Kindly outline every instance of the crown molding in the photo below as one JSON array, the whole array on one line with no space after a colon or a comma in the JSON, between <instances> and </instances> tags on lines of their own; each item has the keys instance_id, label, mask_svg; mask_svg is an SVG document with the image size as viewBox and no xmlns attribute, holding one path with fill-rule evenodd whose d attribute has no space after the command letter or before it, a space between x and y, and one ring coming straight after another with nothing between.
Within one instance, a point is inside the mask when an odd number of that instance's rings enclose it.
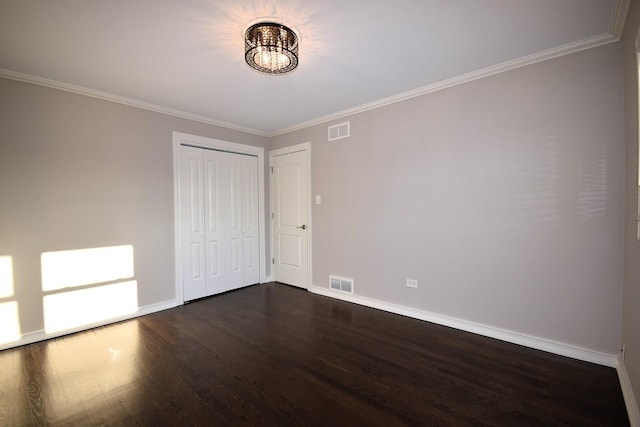
<instances>
[{"instance_id":1,"label":"crown molding","mask_svg":"<svg viewBox=\"0 0 640 427\"><path fill-rule=\"evenodd\" d=\"M551 59L618 41L611 33L605 33L599 35L546 50L461 75L388 97L308 121L289 127L281 129L266 136L274 137L324 123L392 104L470 82L501 73ZM619 0L618 4L630 1L628 0Z\"/></svg>"},{"instance_id":2,"label":"crown molding","mask_svg":"<svg viewBox=\"0 0 640 427\"><path fill-rule=\"evenodd\" d=\"M91 97L163 114L216 126L260 136L269 137L268 133L261 131L194 114L129 98L74 85L58 81L4 69L0 69L0 78L3 78L37 85Z\"/></svg>"},{"instance_id":3,"label":"crown molding","mask_svg":"<svg viewBox=\"0 0 640 427\"><path fill-rule=\"evenodd\" d=\"M609 32L616 40L620 40L622 36L627 15L630 5L630 0L617 0L612 12L612 14L609 28Z\"/></svg>"}]
</instances>

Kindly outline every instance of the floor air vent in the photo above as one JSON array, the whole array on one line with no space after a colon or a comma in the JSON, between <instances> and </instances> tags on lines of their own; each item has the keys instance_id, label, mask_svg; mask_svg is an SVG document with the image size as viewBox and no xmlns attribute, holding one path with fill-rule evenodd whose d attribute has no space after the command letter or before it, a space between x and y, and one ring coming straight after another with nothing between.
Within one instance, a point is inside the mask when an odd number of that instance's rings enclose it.
<instances>
[{"instance_id":1,"label":"floor air vent","mask_svg":"<svg viewBox=\"0 0 640 427\"><path fill-rule=\"evenodd\" d=\"M343 277L329 276L331 289L353 294L353 287L354 283L353 279L341 278Z\"/></svg>"},{"instance_id":2,"label":"floor air vent","mask_svg":"<svg viewBox=\"0 0 640 427\"><path fill-rule=\"evenodd\" d=\"M328 141L332 141L349 137L350 135L350 122L345 122L339 124L328 127Z\"/></svg>"}]
</instances>

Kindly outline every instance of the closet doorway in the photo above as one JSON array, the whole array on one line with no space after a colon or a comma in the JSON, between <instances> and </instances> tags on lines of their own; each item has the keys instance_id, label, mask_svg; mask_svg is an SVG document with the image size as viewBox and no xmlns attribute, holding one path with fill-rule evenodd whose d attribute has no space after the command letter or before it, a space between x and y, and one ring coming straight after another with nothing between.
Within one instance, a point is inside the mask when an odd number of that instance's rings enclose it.
<instances>
[{"instance_id":1,"label":"closet doorway","mask_svg":"<svg viewBox=\"0 0 640 427\"><path fill-rule=\"evenodd\" d=\"M179 302L188 301L262 282L264 278L264 215L263 174L264 153L262 148L232 143L184 134L174 133L174 160L176 184L176 263L177 267L176 292Z\"/></svg>"}]
</instances>

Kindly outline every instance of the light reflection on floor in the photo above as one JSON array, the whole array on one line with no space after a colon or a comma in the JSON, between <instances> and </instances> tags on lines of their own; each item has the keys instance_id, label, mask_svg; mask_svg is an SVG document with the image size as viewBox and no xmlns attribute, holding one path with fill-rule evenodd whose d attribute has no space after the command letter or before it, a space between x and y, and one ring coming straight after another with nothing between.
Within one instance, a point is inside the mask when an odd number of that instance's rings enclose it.
<instances>
[{"instance_id":1,"label":"light reflection on floor","mask_svg":"<svg viewBox=\"0 0 640 427\"><path fill-rule=\"evenodd\" d=\"M92 423L92 413L107 406L112 406L114 411L135 393L139 358L139 324L136 319L101 329L99 334L89 331L47 342L44 354L43 369L44 374L43 393L48 419L71 424ZM68 393L60 393L63 388Z\"/></svg>"}]
</instances>

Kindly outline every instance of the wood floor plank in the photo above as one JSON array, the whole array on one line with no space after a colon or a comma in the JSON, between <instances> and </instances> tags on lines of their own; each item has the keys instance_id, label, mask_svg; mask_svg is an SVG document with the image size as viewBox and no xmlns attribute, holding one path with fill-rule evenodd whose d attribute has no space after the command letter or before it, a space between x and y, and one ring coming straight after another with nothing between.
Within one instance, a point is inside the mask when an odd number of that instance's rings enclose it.
<instances>
[{"instance_id":1,"label":"wood floor plank","mask_svg":"<svg viewBox=\"0 0 640 427\"><path fill-rule=\"evenodd\" d=\"M615 370L312 294L285 285L265 284L238 290L140 318L60 338L0 352L0 425L9 425L289 425L394 425L510 426L545 425L624 426L629 424Z\"/></svg>"},{"instance_id":2,"label":"wood floor plank","mask_svg":"<svg viewBox=\"0 0 640 427\"><path fill-rule=\"evenodd\" d=\"M24 387L25 382L23 378L24 373L22 369L21 352L0 352L0 426L7 426L16 423L19 425L27 424L27 418L28 414L26 410L28 405L25 399L28 394Z\"/></svg>"}]
</instances>

